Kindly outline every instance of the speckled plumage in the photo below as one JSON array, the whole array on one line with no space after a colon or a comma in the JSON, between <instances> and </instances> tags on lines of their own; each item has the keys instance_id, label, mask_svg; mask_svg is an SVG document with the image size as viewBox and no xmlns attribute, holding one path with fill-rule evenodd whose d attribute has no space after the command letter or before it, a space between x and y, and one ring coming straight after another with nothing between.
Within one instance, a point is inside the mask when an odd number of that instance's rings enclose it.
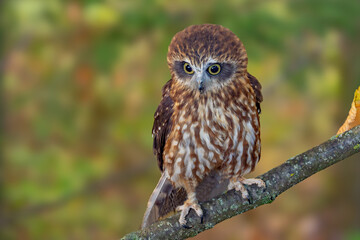
<instances>
[{"instance_id":1,"label":"speckled plumage","mask_svg":"<svg viewBox=\"0 0 360 240\"><path fill-rule=\"evenodd\" d=\"M180 219L181 224L186 225L185 217L191 208L195 210L198 215L202 217L202 211L198 201L207 200L225 190L234 188L242 192L242 197L247 197L247 193L242 184L256 184L264 186L263 181L256 179L244 179L243 176L253 170L260 158L260 125L259 121L260 103L262 101L261 86L257 79L247 72L247 56L244 46L237 36L227 29L219 25L206 24L191 26L176 34L170 43L167 59L172 78L164 85L161 103L155 112L153 129L154 151L160 168L163 173L158 185L150 198L143 222L144 227L178 207L182 212ZM221 70L217 75L211 75L208 68L217 63ZM192 67L193 72L189 73L184 70L185 63Z\"/></svg>"}]
</instances>

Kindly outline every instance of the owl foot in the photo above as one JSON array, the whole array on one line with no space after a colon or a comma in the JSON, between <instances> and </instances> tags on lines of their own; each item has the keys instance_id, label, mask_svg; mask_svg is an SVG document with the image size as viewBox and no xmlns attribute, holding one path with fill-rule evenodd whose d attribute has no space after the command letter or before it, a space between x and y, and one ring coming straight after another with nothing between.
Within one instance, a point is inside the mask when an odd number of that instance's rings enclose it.
<instances>
[{"instance_id":1,"label":"owl foot","mask_svg":"<svg viewBox=\"0 0 360 240\"><path fill-rule=\"evenodd\" d=\"M188 228L189 228L186 224L187 222L185 218L188 214L190 210L190 209L194 209L196 213L201 219L202 221L203 217L203 212L200 205L198 204L197 200L195 200L187 199L184 203L183 205L177 207L176 209L177 211L181 211L181 216L180 214L179 222L183 227Z\"/></svg>"},{"instance_id":2,"label":"owl foot","mask_svg":"<svg viewBox=\"0 0 360 240\"><path fill-rule=\"evenodd\" d=\"M264 181L260 179L252 178L247 179L242 177L232 177L229 182L228 186L228 190L234 189L241 192L243 200L244 199L248 199L249 195L248 192L244 186L244 184L249 185L255 184L259 187L266 187L265 183Z\"/></svg>"}]
</instances>

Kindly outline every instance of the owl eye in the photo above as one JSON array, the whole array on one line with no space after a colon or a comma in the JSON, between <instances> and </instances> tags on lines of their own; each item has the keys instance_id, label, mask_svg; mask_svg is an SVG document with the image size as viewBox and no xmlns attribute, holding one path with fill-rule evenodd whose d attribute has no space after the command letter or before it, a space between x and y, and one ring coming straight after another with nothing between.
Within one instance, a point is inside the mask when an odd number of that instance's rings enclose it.
<instances>
[{"instance_id":1,"label":"owl eye","mask_svg":"<svg viewBox=\"0 0 360 240\"><path fill-rule=\"evenodd\" d=\"M210 66L209 66L207 70L209 74L214 75L215 75L219 74L221 70L221 66L218 64L214 64Z\"/></svg>"},{"instance_id":2,"label":"owl eye","mask_svg":"<svg viewBox=\"0 0 360 240\"><path fill-rule=\"evenodd\" d=\"M185 62L183 67L185 72L185 73L189 74L193 74L194 72L194 71L191 66L187 63Z\"/></svg>"}]
</instances>

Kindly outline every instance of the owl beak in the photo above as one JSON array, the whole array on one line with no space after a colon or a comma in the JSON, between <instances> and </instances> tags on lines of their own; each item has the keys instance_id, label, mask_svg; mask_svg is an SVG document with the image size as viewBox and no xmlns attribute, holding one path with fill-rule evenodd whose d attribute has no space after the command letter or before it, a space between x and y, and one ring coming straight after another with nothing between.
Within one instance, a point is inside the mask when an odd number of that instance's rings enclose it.
<instances>
[{"instance_id":1,"label":"owl beak","mask_svg":"<svg viewBox=\"0 0 360 240\"><path fill-rule=\"evenodd\" d=\"M204 79L201 75L196 77L198 78L196 79L198 83L198 90L201 92L199 93L203 93L205 88Z\"/></svg>"},{"instance_id":2,"label":"owl beak","mask_svg":"<svg viewBox=\"0 0 360 240\"><path fill-rule=\"evenodd\" d=\"M198 88L201 94L202 93L204 92L204 84L202 80L199 85L199 88Z\"/></svg>"}]
</instances>

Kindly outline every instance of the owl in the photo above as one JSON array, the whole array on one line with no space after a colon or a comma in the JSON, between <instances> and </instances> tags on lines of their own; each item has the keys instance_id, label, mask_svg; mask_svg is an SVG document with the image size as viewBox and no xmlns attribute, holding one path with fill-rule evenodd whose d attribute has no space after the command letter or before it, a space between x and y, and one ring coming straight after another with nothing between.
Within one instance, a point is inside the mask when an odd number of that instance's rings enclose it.
<instances>
[{"instance_id":1,"label":"owl","mask_svg":"<svg viewBox=\"0 0 360 240\"><path fill-rule=\"evenodd\" d=\"M261 149L259 115L261 110L260 103L263 99L261 92L261 85L257 79L247 72L248 57L243 44L235 34L223 26L210 24L190 26L176 34L173 38L168 48L167 61L171 74L171 78L164 86L162 90L162 99L154 115L153 136L153 149L162 175L149 200L142 224L142 229L174 210L181 211L179 222L182 226L187 227L186 216L192 208L202 220L203 212L199 202L205 201L228 190L234 189L241 192L242 198L248 198L248 193L243 184L255 184L261 187L265 187L265 183L259 179L246 179L242 177L253 170L259 161Z\"/></svg>"}]
</instances>

